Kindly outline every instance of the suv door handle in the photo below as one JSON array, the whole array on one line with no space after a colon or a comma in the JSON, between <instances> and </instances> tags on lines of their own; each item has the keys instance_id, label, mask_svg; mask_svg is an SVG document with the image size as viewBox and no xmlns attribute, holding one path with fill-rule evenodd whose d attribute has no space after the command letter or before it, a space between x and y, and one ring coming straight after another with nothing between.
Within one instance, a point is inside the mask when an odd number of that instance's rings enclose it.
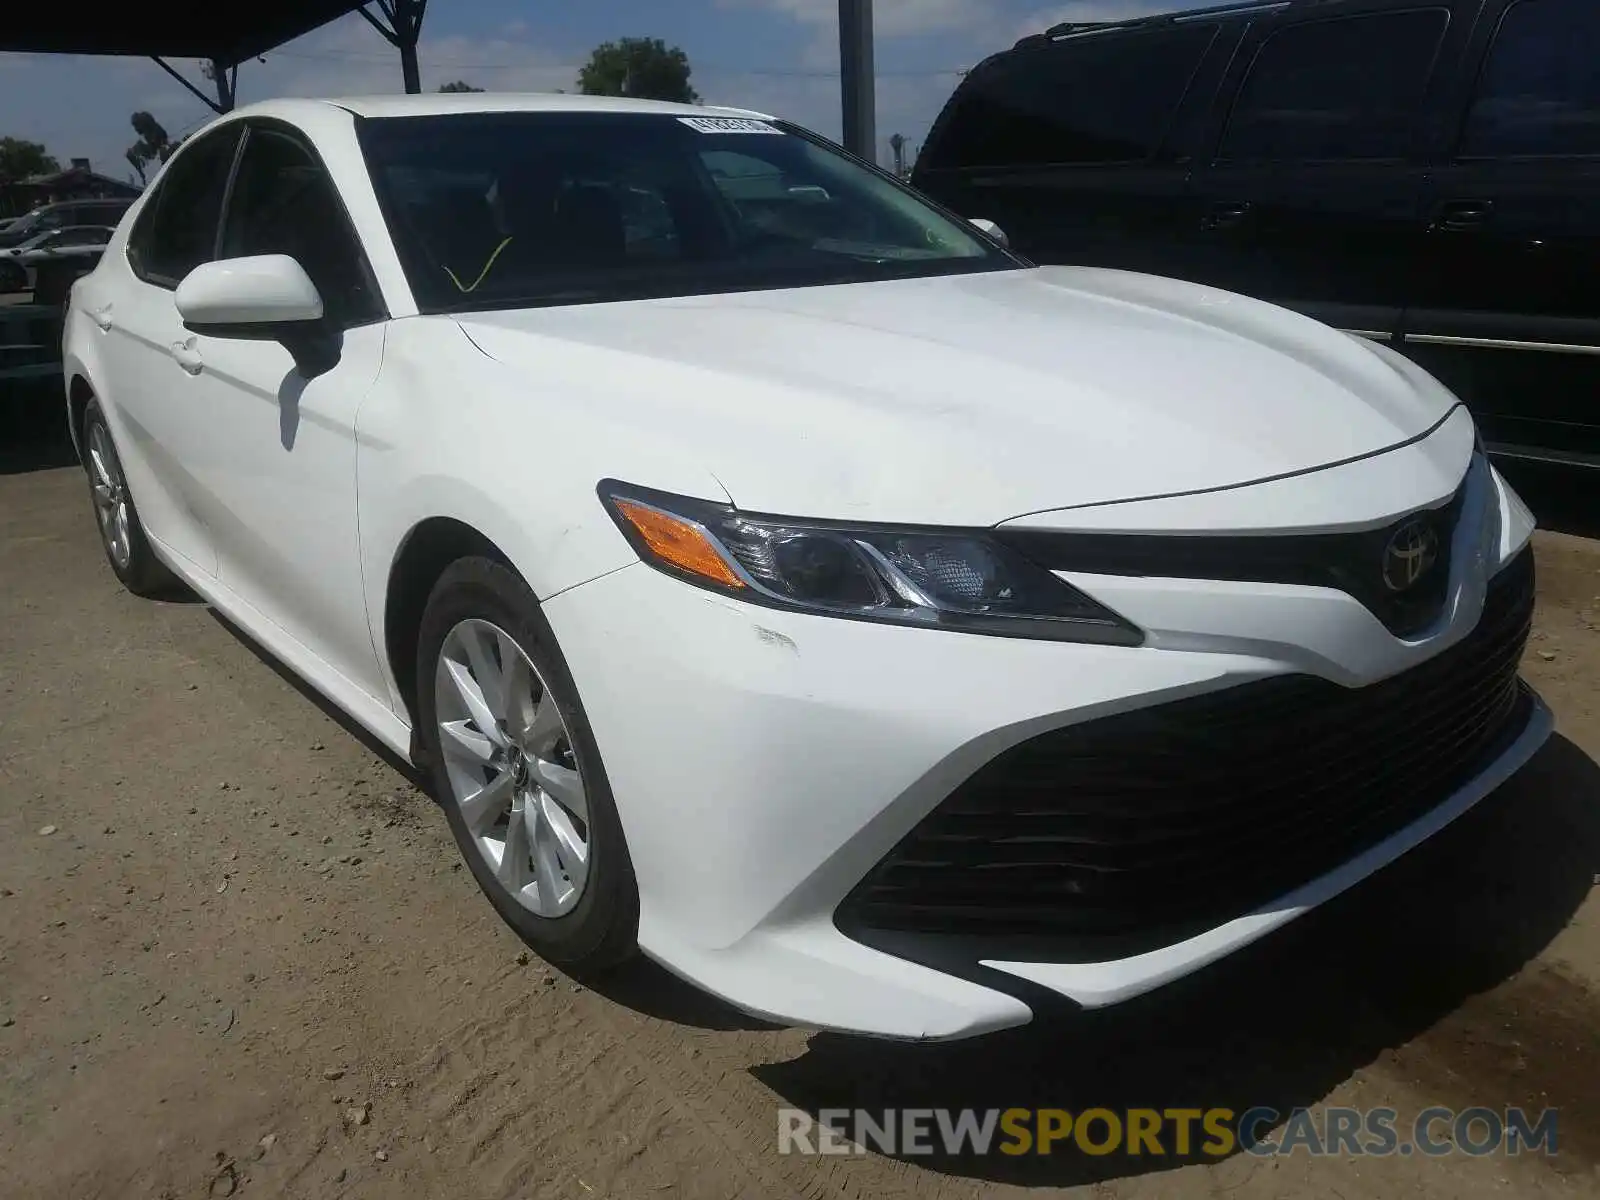
<instances>
[{"instance_id":1,"label":"suv door handle","mask_svg":"<svg viewBox=\"0 0 1600 1200\"><path fill-rule=\"evenodd\" d=\"M97 309L88 310L88 314L93 322L103 331L109 331L112 327L112 305L108 303Z\"/></svg>"},{"instance_id":2,"label":"suv door handle","mask_svg":"<svg viewBox=\"0 0 1600 1200\"><path fill-rule=\"evenodd\" d=\"M1429 228L1434 231L1464 231L1480 228L1489 221L1494 211L1494 202L1486 200L1457 200L1442 202L1437 208Z\"/></svg>"},{"instance_id":3,"label":"suv door handle","mask_svg":"<svg viewBox=\"0 0 1600 1200\"><path fill-rule=\"evenodd\" d=\"M1201 227L1205 230L1215 230L1235 228L1243 224L1253 210L1253 205L1247 201L1220 201L1211 205L1201 221Z\"/></svg>"},{"instance_id":4,"label":"suv door handle","mask_svg":"<svg viewBox=\"0 0 1600 1200\"><path fill-rule=\"evenodd\" d=\"M171 348L173 357L184 371L192 375L197 375L201 372L203 365L202 357L194 345L195 339L191 338L181 342L174 342Z\"/></svg>"}]
</instances>

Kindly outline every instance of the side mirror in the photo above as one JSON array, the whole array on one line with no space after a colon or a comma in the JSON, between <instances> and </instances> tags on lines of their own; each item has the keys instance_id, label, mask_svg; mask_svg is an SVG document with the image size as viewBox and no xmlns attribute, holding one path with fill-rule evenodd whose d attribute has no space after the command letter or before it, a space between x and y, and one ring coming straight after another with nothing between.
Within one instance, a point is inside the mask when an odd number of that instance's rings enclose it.
<instances>
[{"instance_id":1,"label":"side mirror","mask_svg":"<svg viewBox=\"0 0 1600 1200\"><path fill-rule=\"evenodd\" d=\"M302 374L308 377L328 370L338 359L338 333L325 327L323 299L301 265L292 256L277 254L218 260L197 266L179 284L174 299L185 328L198 334L224 338L279 341L291 352Z\"/></svg>"},{"instance_id":2,"label":"side mirror","mask_svg":"<svg viewBox=\"0 0 1600 1200\"><path fill-rule=\"evenodd\" d=\"M1009 247L1009 241L1003 230L993 221L983 218L970 218L969 223L1003 245Z\"/></svg>"}]
</instances>

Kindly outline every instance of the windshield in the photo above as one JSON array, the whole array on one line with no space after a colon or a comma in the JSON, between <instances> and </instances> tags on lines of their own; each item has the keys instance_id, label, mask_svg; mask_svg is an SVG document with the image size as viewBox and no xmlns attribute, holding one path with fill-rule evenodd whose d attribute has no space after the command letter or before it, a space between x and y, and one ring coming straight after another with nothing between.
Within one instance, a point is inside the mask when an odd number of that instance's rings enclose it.
<instances>
[{"instance_id":1,"label":"windshield","mask_svg":"<svg viewBox=\"0 0 1600 1200\"><path fill-rule=\"evenodd\" d=\"M1014 268L1018 261L910 191L789 126L753 120L629 113L488 113L363 120L359 134L378 198L419 307L424 312L587 302L854 282Z\"/></svg>"}]
</instances>

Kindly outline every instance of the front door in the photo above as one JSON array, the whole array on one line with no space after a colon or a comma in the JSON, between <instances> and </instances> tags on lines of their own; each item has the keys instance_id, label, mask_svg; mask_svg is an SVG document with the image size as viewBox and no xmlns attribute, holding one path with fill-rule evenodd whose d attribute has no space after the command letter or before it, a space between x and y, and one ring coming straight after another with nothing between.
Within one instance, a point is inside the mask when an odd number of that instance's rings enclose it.
<instances>
[{"instance_id":1,"label":"front door","mask_svg":"<svg viewBox=\"0 0 1600 1200\"><path fill-rule=\"evenodd\" d=\"M1491 447L1517 456L1562 459L1577 455L1600 465L1600 5L1591 0L1514 0L1485 21L1476 40L1482 68L1468 75L1463 114L1425 192L1426 248L1405 326L1405 351L1454 390L1471 407Z\"/></svg>"},{"instance_id":2,"label":"front door","mask_svg":"<svg viewBox=\"0 0 1600 1200\"><path fill-rule=\"evenodd\" d=\"M1418 250L1424 116L1438 88L1439 66L1459 53L1466 36L1456 10L1469 4L1435 3L1402 10L1375 2L1341 7L1337 16L1317 17L1314 7L1253 25L1216 107L1214 153L1195 181L1199 197L1196 260L1203 281L1290 307L1337 327L1389 339L1397 332Z\"/></svg>"},{"instance_id":3,"label":"front door","mask_svg":"<svg viewBox=\"0 0 1600 1200\"><path fill-rule=\"evenodd\" d=\"M252 120L224 215L219 258L285 253L298 261L317 286L325 308L324 329L339 340L339 353L331 368L299 367L287 347L274 340L201 336L195 340L208 411L227 435L219 440L204 486L217 497L214 530L220 579L227 588L366 692L387 698L366 616L357 527L355 426L358 409L373 385L382 361L386 313L350 220L320 159L296 130L278 124Z\"/></svg>"}]
</instances>

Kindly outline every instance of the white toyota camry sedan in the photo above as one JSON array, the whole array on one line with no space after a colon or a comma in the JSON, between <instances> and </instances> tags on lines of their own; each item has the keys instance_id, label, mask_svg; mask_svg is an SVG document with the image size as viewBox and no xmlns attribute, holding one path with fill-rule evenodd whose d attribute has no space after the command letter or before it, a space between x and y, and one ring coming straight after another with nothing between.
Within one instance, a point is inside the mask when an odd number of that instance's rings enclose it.
<instances>
[{"instance_id":1,"label":"white toyota camry sedan","mask_svg":"<svg viewBox=\"0 0 1600 1200\"><path fill-rule=\"evenodd\" d=\"M264 103L221 118L184 144L119 228L98 268L74 286L65 334L66 394L110 568L135 593L187 583L361 725L427 774L473 876L502 917L549 961L593 971L640 951L745 1010L800 1024L899 1038L954 1038L1022 1024L1043 1004L1111 1005L1203 967L1358 882L1452 821L1523 765L1549 733L1549 712L1516 675L1534 601L1530 514L1485 458L1468 413L1446 389L1391 349L1225 291L1118 271L1030 266L989 227L962 221L800 127L745 111L582 97L477 95Z\"/></svg>"}]
</instances>

